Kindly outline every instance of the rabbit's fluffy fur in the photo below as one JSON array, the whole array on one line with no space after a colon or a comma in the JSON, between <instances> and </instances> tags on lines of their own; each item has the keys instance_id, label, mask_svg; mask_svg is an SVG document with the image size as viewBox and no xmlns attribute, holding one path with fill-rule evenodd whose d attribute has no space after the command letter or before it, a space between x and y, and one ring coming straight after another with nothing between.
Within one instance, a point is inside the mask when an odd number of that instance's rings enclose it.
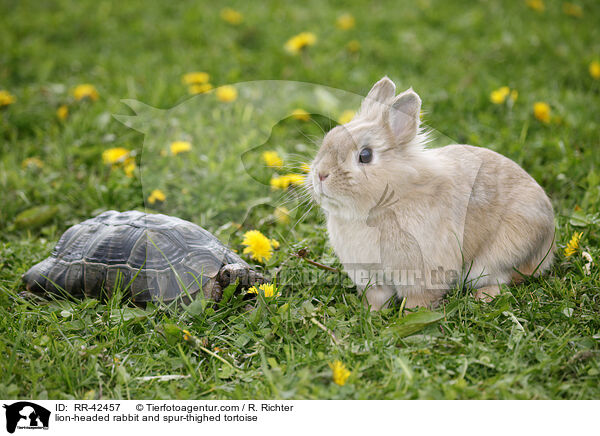
<instances>
[{"instance_id":1,"label":"rabbit's fluffy fur","mask_svg":"<svg viewBox=\"0 0 600 436\"><path fill-rule=\"evenodd\" d=\"M548 269L552 261L554 246L554 219L552 206L543 189L515 162L491 150L465 145L452 145L435 149L425 148L426 138L419 126L421 101L412 88L395 97L395 84L387 76L375 84L363 102L360 111L352 121L327 133L311 167L307 183L314 199L325 211L330 241L343 266L374 311L384 307L396 296L406 298L406 307L434 306L449 288L460 282L476 289L476 297L490 299L499 293L499 285L517 281L526 275L539 274ZM368 164L359 162L359 153L366 148L371 149L372 159Z\"/></svg>"}]
</instances>

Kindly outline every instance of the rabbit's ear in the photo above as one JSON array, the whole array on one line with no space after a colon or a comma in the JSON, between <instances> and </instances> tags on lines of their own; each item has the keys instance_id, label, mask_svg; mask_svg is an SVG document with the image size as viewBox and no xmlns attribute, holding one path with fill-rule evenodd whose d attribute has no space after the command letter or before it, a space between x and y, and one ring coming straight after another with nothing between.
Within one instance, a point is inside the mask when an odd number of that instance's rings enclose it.
<instances>
[{"instance_id":1,"label":"rabbit's ear","mask_svg":"<svg viewBox=\"0 0 600 436\"><path fill-rule=\"evenodd\" d=\"M414 139L418 131L420 120L421 98L410 88L395 98L389 109L387 121L392 134L399 144L407 143Z\"/></svg>"},{"instance_id":2,"label":"rabbit's ear","mask_svg":"<svg viewBox=\"0 0 600 436\"><path fill-rule=\"evenodd\" d=\"M377 82L376 82L363 101L361 107L361 113L367 112L373 109L380 112L382 107L381 104L394 97L396 88L394 82L386 76Z\"/></svg>"}]
</instances>

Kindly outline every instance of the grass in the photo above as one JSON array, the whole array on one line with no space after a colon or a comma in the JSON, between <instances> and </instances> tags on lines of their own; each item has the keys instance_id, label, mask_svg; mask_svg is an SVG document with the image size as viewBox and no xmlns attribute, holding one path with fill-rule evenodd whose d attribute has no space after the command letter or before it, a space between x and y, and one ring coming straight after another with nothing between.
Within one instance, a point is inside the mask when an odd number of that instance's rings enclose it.
<instances>
[{"instance_id":1,"label":"grass","mask_svg":"<svg viewBox=\"0 0 600 436\"><path fill-rule=\"evenodd\" d=\"M226 24L212 4L175 2L151 5L145 2L4 1L1 6L3 31L0 36L0 87L16 95L16 103L0 110L0 335L0 398L329 398L352 399L396 398L595 399L600 398L600 277L596 263L586 276L581 250L600 260L598 217L600 194L598 107L600 83L588 74L588 63L600 57L599 5L592 1L578 1L585 13L579 18L564 14L561 2L547 2L544 12L533 11L523 2L384 2L366 9L355 1L328 5L311 0L300 5L269 2L256 9L243 2L229 2L245 16L239 27ZM312 140L333 124L327 117L314 117L314 123L285 118L274 126L255 122L257 115L217 107L191 112L197 99L189 100L180 76L196 69L208 72L214 85L265 79L284 79L325 85L364 95L375 81L387 73L402 88L413 87L423 98L427 124L456 141L489 147L519 162L549 193L556 211L558 256L550 275L510 289L490 304L480 303L461 290L452 290L440 310L441 320L408 334L397 307L375 313L366 311L346 277L314 268L292 254L309 246L311 259L339 267L327 242L323 216L314 209L294 225L307 208L299 207L289 225L276 222L272 209L286 199L267 185L273 170L260 167L260 151L274 149L288 160L309 160L315 149ZM247 302L238 294L214 307L196 303L180 311L151 306L141 309L121 304L119 299L37 303L20 299L20 275L48 255L65 228L104 210L145 208L195 221L241 252L242 232L256 228L283 244L264 268L271 273L281 267L280 297ZM164 110L162 114L180 121L149 136L125 126L110 115L134 115L120 100L132 98ZM132 178L102 162L102 152L114 146L131 150L139 169ZM316 32L319 41L299 57L284 52L283 43L302 30ZM186 155L162 157L150 154L170 140L190 138L196 148ZM75 102L69 91L79 83L92 83L100 93L99 101ZM490 91L506 85L520 93L514 105L490 103ZM334 385L329 363L339 358L352 372L345 386ZM546 124L535 119L531 110L537 100L550 104L553 122ZM357 27L346 31L335 28L335 19L345 11L356 16ZM575 231L583 233L580 250L569 258L561 252ZM159 187L168 196L163 203L145 204L149 193ZM170 381L146 380L141 377L171 374L186 376ZM60 122L55 110L68 103L69 117ZM344 48L351 39L362 45L356 54ZM42 168L22 164L24 159L38 157ZM330 112L334 115L356 107L339 105ZM193 116L208 113L202 122Z\"/></svg>"}]
</instances>

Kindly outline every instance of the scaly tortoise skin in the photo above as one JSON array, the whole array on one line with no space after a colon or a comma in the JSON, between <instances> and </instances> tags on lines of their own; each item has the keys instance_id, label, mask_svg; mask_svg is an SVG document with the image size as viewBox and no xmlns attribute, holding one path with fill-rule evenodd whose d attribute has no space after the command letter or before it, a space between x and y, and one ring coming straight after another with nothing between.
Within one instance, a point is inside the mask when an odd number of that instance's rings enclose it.
<instances>
[{"instance_id":1,"label":"scaly tortoise skin","mask_svg":"<svg viewBox=\"0 0 600 436\"><path fill-rule=\"evenodd\" d=\"M224 288L239 279L242 287L264 282L262 275L256 272L243 260L202 227L175 217L158 214L149 214L137 211L108 211L68 229L61 237L51 256L29 269L22 277L28 291L35 293L67 293L75 297L91 297L98 298L111 295L118 280L122 290L131 282L128 291L136 304L154 301L170 302L180 297L187 301L187 293L193 298L201 288L205 297L219 301Z\"/></svg>"}]
</instances>

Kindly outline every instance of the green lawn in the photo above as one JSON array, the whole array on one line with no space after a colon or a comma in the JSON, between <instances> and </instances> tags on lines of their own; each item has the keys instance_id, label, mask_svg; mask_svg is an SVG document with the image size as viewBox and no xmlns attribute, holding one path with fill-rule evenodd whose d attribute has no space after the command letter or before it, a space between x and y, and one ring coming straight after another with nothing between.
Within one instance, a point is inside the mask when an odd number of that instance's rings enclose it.
<instances>
[{"instance_id":1,"label":"green lawn","mask_svg":"<svg viewBox=\"0 0 600 436\"><path fill-rule=\"evenodd\" d=\"M0 112L0 398L207 398L230 399L245 398L600 399L600 214L600 136L598 128L600 81L591 76L589 64L600 59L600 3L576 0L582 16L565 14L563 2L546 0L543 12L527 6L527 2L389 1L366 7L357 2L263 2L260 8L238 0L228 4L244 16L237 26L221 19L221 8L209 2L5 1L0 5L0 88L17 98ZM347 110L357 109L354 100L335 99L330 113L303 121L290 117L270 125L255 112L213 99L214 93L190 98L181 76L192 71L208 72L212 86L271 79L305 82L364 95L383 74L391 77L401 90L411 86L423 97L424 123L454 141L492 148L521 164L548 192L556 211L558 256L550 275L507 290L490 305L476 301L464 290L451 290L439 311L441 319L411 333L406 326L413 316L397 307L373 314L366 310L345 277L311 266L292 254L308 246L310 259L340 267L328 243L322 213L299 202L292 192L270 189L269 180L278 171L261 165L261 152L275 149L294 172L315 153L317 139ZM106 210L145 209L196 221L241 253L243 233L256 228L282 245L263 267L271 276L279 271L281 297L248 301L238 294L217 305L194 304L180 311L151 306L141 309L121 304L120 299L40 302L21 299L21 274L47 256L66 227ZM163 111L135 130L114 119L113 114L135 115L121 100L134 99ZM104 164L103 151L119 147L127 149L136 167L129 178L123 165ZM286 40L303 31L314 32L318 41L297 56L285 51ZM333 383L330 362L341 360L352 373L343 386ZM518 98L494 105L489 96L503 85L518 91ZM87 82L95 87L100 98L77 101L72 89ZM190 140L193 150L173 157L167 144L177 140ZM579 249L569 258L562 252L574 232L583 232ZM551 110L548 124L534 117L536 102L546 102ZM282 205L293 211L290 224L276 221L273 208ZM356 26L346 30L336 27L336 19L346 12L355 16ZM310 107L309 94L298 94L290 107ZM186 376L171 381L145 380L141 377L171 374ZM147 200L154 188L163 191L166 200L150 204ZM596 262L587 276L582 251L588 251ZM68 116L61 121L56 110L67 104Z\"/></svg>"}]
</instances>

